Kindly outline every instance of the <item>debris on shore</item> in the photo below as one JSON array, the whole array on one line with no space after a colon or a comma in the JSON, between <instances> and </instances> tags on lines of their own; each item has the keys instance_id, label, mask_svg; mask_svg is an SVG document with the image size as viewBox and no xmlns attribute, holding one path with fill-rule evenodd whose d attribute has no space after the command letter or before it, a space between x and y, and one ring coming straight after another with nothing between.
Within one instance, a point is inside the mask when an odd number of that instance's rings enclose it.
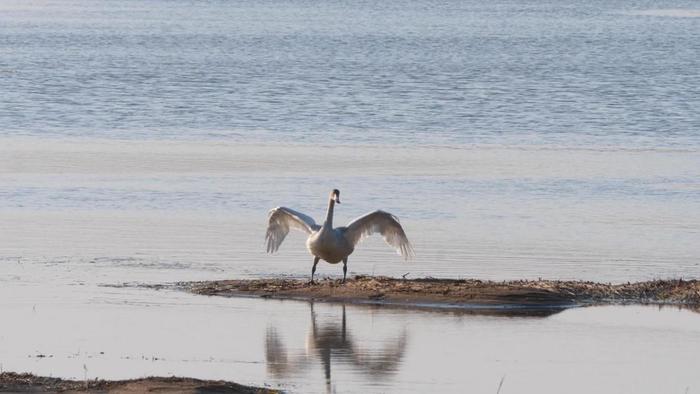
<instances>
[{"instance_id":1,"label":"debris on shore","mask_svg":"<svg viewBox=\"0 0 700 394\"><path fill-rule=\"evenodd\" d=\"M411 279L365 276L356 276L343 284L338 280L326 279L313 284L304 280L282 279L227 280L177 283L177 287L196 294L215 296L251 296L280 299L295 299L334 302L380 304L391 304L407 306L427 306L461 308L472 307L521 307L526 308L579 306L583 305L627 303L644 304L675 304L700 307L700 280L659 280L621 284L610 284L582 281L536 280L522 280L498 282L473 279L437 279L433 278Z\"/></svg>"},{"instance_id":2,"label":"debris on shore","mask_svg":"<svg viewBox=\"0 0 700 394\"><path fill-rule=\"evenodd\" d=\"M280 393L276 390L241 385L236 383L223 381L207 381L189 378L173 377L152 377L139 379L115 381L99 380L92 380L76 381L50 377L43 377L25 373L4 372L0 374L0 392L25 393L65 392L70 393L80 392L119 393L140 393L147 392L170 393L226 393L249 394L265 394Z\"/></svg>"}]
</instances>

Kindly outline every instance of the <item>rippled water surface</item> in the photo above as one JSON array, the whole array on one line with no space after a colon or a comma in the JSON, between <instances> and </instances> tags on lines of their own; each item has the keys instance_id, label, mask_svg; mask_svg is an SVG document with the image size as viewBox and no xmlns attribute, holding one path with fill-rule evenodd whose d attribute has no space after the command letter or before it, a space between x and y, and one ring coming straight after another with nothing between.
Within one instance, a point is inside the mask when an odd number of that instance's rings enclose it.
<instances>
[{"instance_id":1,"label":"rippled water surface","mask_svg":"<svg viewBox=\"0 0 700 394\"><path fill-rule=\"evenodd\" d=\"M340 188L346 203L336 212L341 223L379 207L400 216L416 246L418 259L404 266L379 242L369 241L351 259L351 272L492 278L541 277L620 281L666 277L700 277L700 188L700 22L694 2L478 2L421 0L377 2L239 1L68 1L6 1L0 3L0 214L1 258L35 261L132 261L167 268L171 265L204 266L230 275L305 275L310 267L301 236L291 236L277 257L263 256L261 245L266 210L279 204L296 208L321 220L328 190Z\"/></svg>"},{"instance_id":2,"label":"rippled water surface","mask_svg":"<svg viewBox=\"0 0 700 394\"><path fill-rule=\"evenodd\" d=\"M621 282L659 278L700 278L700 7L693 1L303 1L5 1L0 2L0 335L0 369L77 377L122 378L154 374L174 374L281 386L294 392L388 392L463 391L507 392L693 392L697 391L698 315L688 311L639 307L586 308L531 318L424 313L299 303L217 299L118 287L114 284L270 276L307 277L312 265L301 234L291 234L277 255L265 255L263 245L267 209L287 205L322 220L329 190L340 188L344 203L335 210L338 224L380 207L399 216L416 250L415 260L405 263L378 239L367 239L350 258L349 273L486 279L543 278ZM318 274L339 278L341 268L322 263Z\"/></svg>"},{"instance_id":3,"label":"rippled water surface","mask_svg":"<svg viewBox=\"0 0 700 394\"><path fill-rule=\"evenodd\" d=\"M504 138L525 141L605 142L626 145L684 145L698 142L700 95L700 20L696 1L494 1L315 1L295 0L250 1L27 1L6 0L0 6L0 89L3 93L0 126L5 133L39 135L87 135L109 137L227 138L321 142L502 142Z\"/></svg>"}]
</instances>

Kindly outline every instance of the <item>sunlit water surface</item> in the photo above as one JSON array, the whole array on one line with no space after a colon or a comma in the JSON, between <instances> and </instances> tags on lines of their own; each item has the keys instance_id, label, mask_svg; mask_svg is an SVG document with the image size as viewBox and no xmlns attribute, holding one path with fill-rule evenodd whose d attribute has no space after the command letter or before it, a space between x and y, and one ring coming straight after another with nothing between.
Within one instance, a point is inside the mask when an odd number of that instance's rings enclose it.
<instances>
[{"instance_id":1,"label":"sunlit water surface","mask_svg":"<svg viewBox=\"0 0 700 394\"><path fill-rule=\"evenodd\" d=\"M582 279L617 282L673 277L700 278L700 20L696 3L680 1L490 2L412 0L375 2L239 1L6 1L0 2L0 362L2 369L74 377L122 378L170 374L278 385L296 392L475 391L500 392L693 392L697 391L698 317L689 311L635 307L576 309L545 317L522 318L426 313L317 305L243 300L226 300L108 286L128 282L149 283L241 277L281 276L306 277L312 264L300 234L291 234L276 256L265 255L263 245L266 210L281 204L322 219L329 190L340 188L343 203L336 211L338 224L380 207L399 216L415 247L416 259L404 263L378 239L367 239L350 258L349 273L441 277ZM339 266L320 265L319 275L339 277Z\"/></svg>"},{"instance_id":2,"label":"sunlit water surface","mask_svg":"<svg viewBox=\"0 0 700 394\"><path fill-rule=\"evenodd\" d=\"M699 143L700 71L700 7L692 0L497 1L455 0L324 1L292 0L248 1L175 1L4 0L0 5L0 130L13 135L191 139L224 138L248 141L438 143L504 142L595 144L630 146L685 146Z\"/></svg>"},{"instance_id":3,"label":"sunlit water surface","mask_svg":"<svg viewBox=\"0 0 700 394\"><path fill-rule=\"evenodd\" d=\"M261 245L267 209L287 205L322 219L328 191L339 187L345 200L337 212L339 224L379 207L399 215L418 251L415 262L403 265L378 240L370 240L351 257L352 272L398 275L496 278L544 277L622 281L666 277L700 277L700 84L700 19L693 1L492 2L419 0L368 2L286 0L262 1L22 1L0 2L0 253L0 259L50 263L151 266L165 269L155 279L171 279L172 268L191 267L210 276L306 275L310 266L301 235L290 236L277 257L264 256ZM338 267L323 267L321 275L337 274Z\"/></svg>"},{"instance_id":4,"label":"sunlit water surface","mask_svg":"<svg viewBox=\"0 0 700 394\"><path fill-rule=\"evenodd\" d=\"M582 279L617 282L671 277L700 278L700 155L697 150L675 149L638 150L626 149L602 150L559 147L472 145L446 146L378 146L245 144L230 142L64 140L8 137L0 146L0 256L2 269L17 260L38 270L43 265L62 264L93 273L86 280L108 282L151 280L160 282L185 279L180 270L204 278L278 276L308 276L311 264L302 233L292 232L277 255L265 255L263 242L268 209L280 205L292 207L323 221L330 189L340 188L343 202L336 210L336 223L343 224L364 213L380 208L398 215L415 247L416 259L405 263L378 237L365 241L349 259L349 273L501 279L528 278ZM341 274L339 267L322 264L319 273L324 276ZM80 279L71 272L64 280L72 283Z\"/></svg>"},{"instance_id":5,"label":"sunlit water surface","mask_svg":"<svg viewBox=\"0 0 700 394\"><path fill-rule=\"evenodd\" d=\"M343 146L247 144L224 142L140 141L9 137L0 146L0 222L0 309L4 318L0 333L0 362L2 369L76 378L130 378L149 375L181 375L277 386L293 392L495 392L502 380L501 392L683 392L700 387L696 367L700 341L700 314L671 308L615 307L575 309L544 317L507 317L362 308L348 306L240 299L222 299L116 286L123 283L159 283L183 280L276 276L308 277L311 263L300 234L291 234L278 255L266 255L262 246L267 208L284 203L321 219L330 185L342 189L342 203L336 211L340 222L379 207L399 215L418 253L414 261L404 262L379 239L367 240L350 259L350 273L503 279L547 277L619 281L698 276L698 152L682 149L606 150L521 146ZM339 266L320 265L320 276L339 277Z\"/></svg>"}]
</instances>

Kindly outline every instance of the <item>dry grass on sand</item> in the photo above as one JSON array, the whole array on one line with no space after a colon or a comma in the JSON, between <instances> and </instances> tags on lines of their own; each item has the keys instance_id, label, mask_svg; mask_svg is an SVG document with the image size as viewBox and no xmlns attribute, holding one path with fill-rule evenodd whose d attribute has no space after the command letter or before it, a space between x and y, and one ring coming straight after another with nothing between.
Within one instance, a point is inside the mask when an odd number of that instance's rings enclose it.
<instances>
[{"instance_id":1,"label":"dry grass on sand","mask_svg":"<svg viewBox=\"0 0 700 394\"><path fill-rule=\"evenodd\" d=\"M647 303L687 305L693 307L700 307L700 282L696 280L660 280L622 284L610 284L580 281L527 280L496 282L471 279L455 280L426 278L422 279L403 279L383 277L357 276L342 284L337 280L328 279L312 284L304 280L279 279L231 280L179 283L178 286L196 294L226 296L257 296L265 298L314 300L335 302L393 304L409 306L434 305L446 307L485 306L543 307L564 307L568 306L613 303Z\"/></svg>"},{"instance_id":2,"label":"dry grass on sand","mask_svg":"<svg viewBox=\"0 0 700 394\"><path fill-rule=\"evenodd\" d=\"M79 393L83 392L116 394L121 393L128 394L149 392L168 393L230 393L251 394L258 393L262 394L279 393L275 390L246 386L230 382L220 381L206 381L188 378L170 377L166 378L158 377L152 377L140 379L117 381L96 380L80 381L65 380L57 378L35 376L31 374L22 373L2 372L0 376L0 392L25 393L44 393L48 392Z\"/></svg>"}]
</instances>

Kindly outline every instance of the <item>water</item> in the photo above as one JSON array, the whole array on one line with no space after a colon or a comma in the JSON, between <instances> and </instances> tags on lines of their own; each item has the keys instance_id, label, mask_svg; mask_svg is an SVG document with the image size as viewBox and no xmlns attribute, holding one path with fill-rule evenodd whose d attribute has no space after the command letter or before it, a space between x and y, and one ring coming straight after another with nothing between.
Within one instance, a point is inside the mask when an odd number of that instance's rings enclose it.
<instances>
[{"instance_id":1,"label":"water","mask_svg":"<svg viewBox=\"0 0 700 394\"><path fill-rule=\"evenodd\" d=\"M283 204L322 218L327 191L340 188L347 204L337 211L341 223L377 208L399 215L416 245L418 259L404 266L380 243L372 240L354 255L349 268L357 273L402 274L501 279L528 277L621 281L671 277L700 277L700 131L700 72L700 20L693 2L499 2L407 1L396 2L292 1L263 2L91 1L4 1L0 6L0 212L1 257L37 262L135 259L145 264L207 265L228 275L307 275L309 259L298 236L287 240L278 258L261 254L266 210Z\"/></svg>"},{"instance_id":2,"label":"water","mask_svg":"<svg viewBox=\"0 0 700 394\"><path fill-rule=\"evenodd\" d=\"M354 2L334 1L20 1L0 1L0 271L3 323L0 333L3 368L82 378L84 363L90 376L118 378L170 373L206 378L225 378L253 384L274 383L296 391L424 391L425 387L494 392L504 375L503 392L525 387L545 391L682 392L699 384L689 368L697 351L698 318L692 312L643 308L599 308L567 311L544 318L513 319L504 317L430 314L345 308L352 340L337 342L341 306L314 306L323 334L307 351L302 347L313 319L307 304L200 298L181 294L109 287L116 284L272 276L308 277L311 263L301 234L291 234L276 256L263 253L266 210L282 204L322 219L329 190L340 188L343 202L336 211L338 224L380 207L400 217L418 256L406 264L378 239L367 239L350 258L349 273L491 279L541 278L621 282L662 278L700 278L700 33L697 3L680 1L517 2L413 1ZM334 368L327 387L322 356L330 346ZM340 277L340 267L321 264L318 275ZM374 375L361 365L385 365ZM370 332L375 320L381 337Z\"/></svg>"},{"instance_id":3,"label":"water","mask_svg":"<svg viewBox=\"0 0 700 394\"><path fill-rule=\"evenodd\" d=\"M0 220L5 224L1 229L0 257L34 266L59 262L79 265L86 270L119 268L125 260L155 268L151 280L158 282L175 280L172 270L182 266L197 268L205 278L280 276L308 277L311 264L302 233L292 233L277 255L266 255L263 243L267 210L278 205L290 206L321 220L325 212L327 195L332 187L341 189L343 204L335 211L338 225L379 207L399 216L417 252L415 260L405 263L377 237L364 242L349 259L350 274L370 274L505 279L527 278L582 279L620 282L670 277L700 277L698 233L700 229L700 154L691 150L596 150L544 147L453 146L449 147L415 146L402 147L245 144L235 142L151 141L120 141L7 137L0 149ZM111 278L112 282L142 280L127 268ZM340 267L321 264L320 275L340 276ZM95 258L103 264L90 265Z\"/></svg>"},{"instance_id":4,"label":"water","mask_svg":"<svg viewBox=\"0 0 700 394\"><path fill-rule=\"evenodd\" d=\"M231 138L249 141L361 142L390 143L552 142L658 146L698 145L700 86L696 83L700 66L700 34L697 3L690 1L497 2L424 0L371 2L281 0L277 1L103 1L7 1L0 4L0 89L3 93L0 124L4 133L39 136L66 135L117 138Z\"/></svg>"},{"instance_id":5,"label":"water","mask_svg":"<svg viewBox=\"0 0 700 394\"><path fill-rule=\"evenodd\" d=\"M526 317L418 311L284 301L210 298L163 291L83 287L58 298L37 301L33 291L8 292L2 287L3 324L0 330L0 352L4 369L81 379L98 377L119 379L153 375L184 375L270 386L301 393L344 392L424 392L437 389L442 392L495 392L502 378L501 392L584 393L595 391L624 393L696 392L700 383L697 373L697 353L700 348L700 314L674 308L641 307L597 307L568 310L550 315Z\"/></svg>"}]
</instances>

